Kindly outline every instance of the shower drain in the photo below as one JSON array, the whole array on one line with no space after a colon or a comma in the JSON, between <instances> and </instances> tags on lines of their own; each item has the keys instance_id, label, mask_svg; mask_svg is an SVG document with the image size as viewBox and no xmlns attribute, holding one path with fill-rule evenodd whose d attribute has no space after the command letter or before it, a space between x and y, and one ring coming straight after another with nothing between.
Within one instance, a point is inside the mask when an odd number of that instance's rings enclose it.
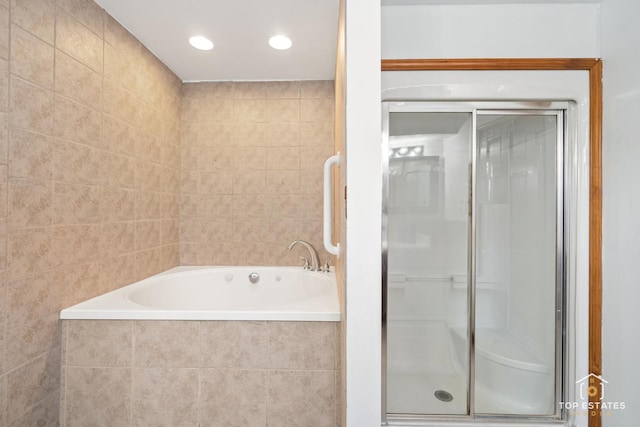
<instances>
[{"instance_id":1,"label":"shower drain","mask_svg":"<svg viewBox=\"0 0 640 427\"><path fill-rule=\"evenodd\" d=\"M444 402L449 402L453 400L453 396L448 392L444 390L436 390L434 394L437 399Z\"/></svg>"}]
</instances>

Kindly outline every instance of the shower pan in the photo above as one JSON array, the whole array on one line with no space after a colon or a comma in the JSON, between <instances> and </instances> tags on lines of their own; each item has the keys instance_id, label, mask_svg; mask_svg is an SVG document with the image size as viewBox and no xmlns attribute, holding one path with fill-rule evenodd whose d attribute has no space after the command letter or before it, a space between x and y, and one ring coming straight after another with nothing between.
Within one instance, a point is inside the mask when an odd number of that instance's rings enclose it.
<instances>
[{"instance_id":1,"label":"shower pan","mask_svg":"<svg viewBox=\"0 0 640 427\"><path fill-rule=\"evenodd\" d=\"M383 272L383 421L399 425L442 420L476 423L490 420L558 422L566 417L557 404L566 393L567 352L566 331L567 316L564 265L564 193L568 102L458 102L452 103L383 101Z\"/></svg>"}]
</instances>

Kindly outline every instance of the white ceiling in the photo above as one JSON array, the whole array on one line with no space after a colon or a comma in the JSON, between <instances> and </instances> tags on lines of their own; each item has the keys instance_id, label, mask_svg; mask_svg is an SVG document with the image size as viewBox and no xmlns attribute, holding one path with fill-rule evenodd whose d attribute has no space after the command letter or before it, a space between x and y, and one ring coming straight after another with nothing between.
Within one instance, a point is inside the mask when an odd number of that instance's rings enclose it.
<instances>
[{"instance_id":1,"label":"white ceiling","mask_svg":"<svg viewBox=\"0 0 640 427\"><path fill-rule=\"evenodd\" d=\"M334 73L338 18L338 0L94 0L138 39L183 81L264 80L301 80L334 79ZM273 50L268 44L268 37L281 33L292 39L294 45L288 51ZM188 39L194 35L203 35L214 41L214 49L210 51L199 51L189 46Z\"/></svg>"}]
</instances>

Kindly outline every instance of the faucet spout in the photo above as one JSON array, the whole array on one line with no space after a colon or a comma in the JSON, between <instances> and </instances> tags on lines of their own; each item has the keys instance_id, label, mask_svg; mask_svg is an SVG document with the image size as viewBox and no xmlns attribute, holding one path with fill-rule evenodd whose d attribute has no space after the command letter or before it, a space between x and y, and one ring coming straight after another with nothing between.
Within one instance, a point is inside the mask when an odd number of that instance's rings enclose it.
<instances>
[{"instance_id":1,"label":"faucet spout","mask_svg":"<svg viewBox=\"0 0 640 427\"><path fill-rule=\"evenodd\" d=\"M311 271L319 271L320 264L318 255L315 249L310 243L303 240L294 240L288 245L288 250L292 250L291 249L298 244L303 245L308 251L310 255L311 261Z\"/></svg>"}]
</instances>

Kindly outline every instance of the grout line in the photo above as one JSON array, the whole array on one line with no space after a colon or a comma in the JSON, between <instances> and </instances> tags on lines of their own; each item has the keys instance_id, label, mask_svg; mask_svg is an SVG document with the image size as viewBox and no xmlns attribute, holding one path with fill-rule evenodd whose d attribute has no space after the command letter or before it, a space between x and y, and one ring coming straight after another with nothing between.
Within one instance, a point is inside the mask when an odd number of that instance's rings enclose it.
<instances>
[{"instance_id":1,"label":"grout line","mask_svg":"<svg viewBox=\"0 0 640 427\"><path fill-rule=\"evenodd\" d=\"M199 321L199 366L197 371L198 375L197 400L196 404L197 414L197 426L200 426L202 423L202 380L204 367L203 354L203 330L202 326L203 321Z\"/></svg>"},{"instance_id":2,"label":"grout line","mask_svg":"<svg viewBox=\"0 0 640 427\"><path fill-rule=\"evenodd\" d=\"M130 388L129 411L129 422L133 424L133 411L134 389L134 374L136 343L135 325L137 321L135 320L131 320L131 351L130 370L131 374L130 383Z\"/></svg>"},{"instance_id":3,"label":"grout line","mask_svg":"<svg viewBox=\"0 0 640 427\"><path fill-rule=\"evenodd\" d=\"M6 191L3 197L3 202L6 210L4 221L4 237L1 243L4 253L2 262L3 262L5 272L4 279L4 287L7 299L4 301L5 305L5 314L3 336L3 341L7 344L9 327L8 322L8 305L9 257L8 258L9 226L9 157L11 137L12 132L10 132L12 119L13 115L11 109L13 96L12 91L12 75L11 71L12 67L11 55L12 47L12 33L11 29L13 20L11 4L10 3L8 9L9 24L7 29L8 37L7 41L8 45L7 54L7 97L6 128L7 150L5 185ZM7 376L7 372L4 372L5 384L5 393L4 402L0 402L6 422L8 422L8 398L7 394L8 381L6 381ZM3 362L6 362L6 356L8 353L8 345L5 344L5 348L3 356Z\"/></svg>"},{"instance_id":4,"label":"grout line","mask_svg":"<svg viewBox=\"0 0 640 427\"><path fill-rule=\"evenodd\" d=\"M4 391L3 398L0 402L0 423L4 423L1 425L6 425L8 422L8 395L7 391L8 385L8 376L6 373L0 376L0 387L2 387Z\"/></svg>"},{"instance_id":5,"label":"grout line","mask_svg":"<svg viewBox=\"0 0 640 427\"><path fill-rule=\"evenodd\" d=\"M270 357L271 353L270 336L270 327L271 321L266 321L267 335L267 352L266 375L265 400L265 420L267 425L269 425L270 393L270 386L271 368Z\"/></svg>"},{"instance_id":6,"label":"grout line","mask_svg":"<svg viewBox=\"0 0 640 427\"><path fill-rule=\"evenodd\" d=\"M64 386L64 390L60 389L60 397L64 396L64 399L61 398L61 403L64 403L64 406L60 410L61 426L65 426L67 417L67 401L68 397L66 391L67 393L68 379L68 344L69 328L71 327L71 323L68 321L61 321L66 325L63 329L65 333L63 338L64 360L62 360L62 364L64 367L64 377L63 382Z\"/></svg>"}]
</instances>

